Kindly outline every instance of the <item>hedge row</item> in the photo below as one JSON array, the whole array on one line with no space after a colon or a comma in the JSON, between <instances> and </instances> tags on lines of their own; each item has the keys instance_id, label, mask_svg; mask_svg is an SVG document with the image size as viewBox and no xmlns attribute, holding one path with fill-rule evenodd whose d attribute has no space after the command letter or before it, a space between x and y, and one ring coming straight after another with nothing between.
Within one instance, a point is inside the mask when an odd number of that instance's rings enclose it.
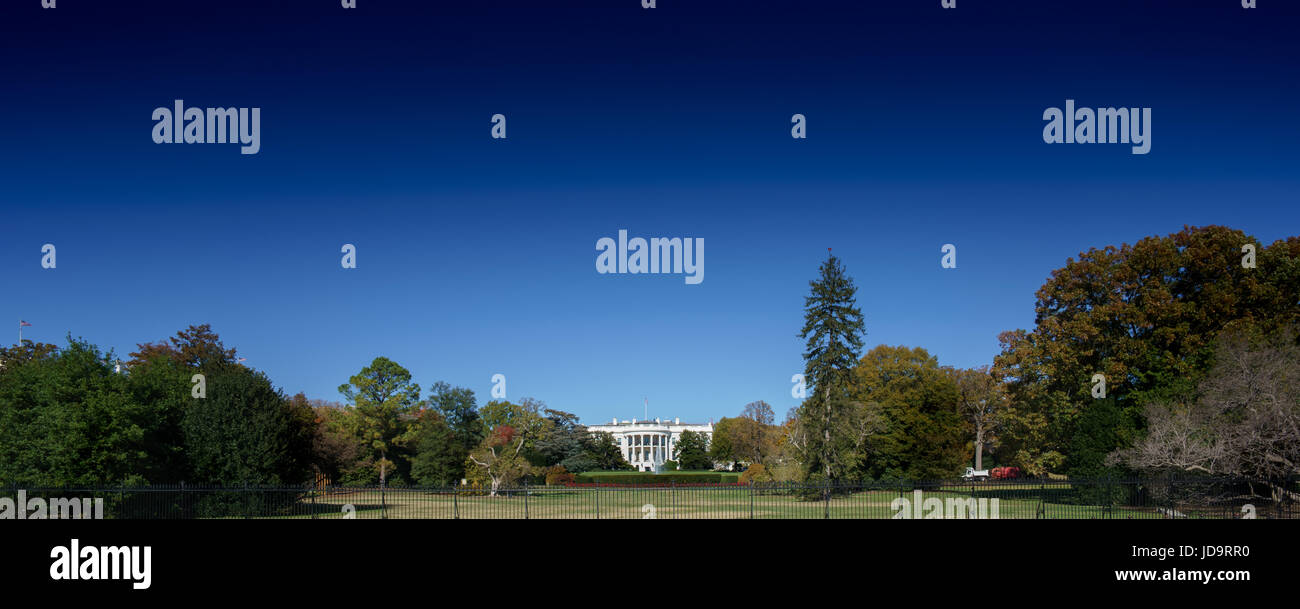
<instances>
[{"instance_id":1,"label":"hedge row","mask_svg":"<svg viewBox=\"0 0 1300 609\"><path fill-rule=\"evenodd\" d=\"M739 475L733 473L713 472L694 473L680 472L656 474L648 473L584 473L576 475L575 482L579 484L608 484L641 485L696 484L709 484L736 483Z\"/></svg>"}]
</instances>

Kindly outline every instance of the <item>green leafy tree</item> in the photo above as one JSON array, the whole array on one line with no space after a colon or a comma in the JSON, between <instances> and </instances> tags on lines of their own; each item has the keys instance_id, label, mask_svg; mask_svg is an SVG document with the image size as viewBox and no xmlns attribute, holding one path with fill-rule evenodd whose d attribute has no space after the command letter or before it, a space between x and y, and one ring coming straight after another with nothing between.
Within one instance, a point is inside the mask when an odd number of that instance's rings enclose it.
<instances>
[{"instance_id":1,"label":"green leafy tree","mask_svg":"<svg viewBox=\"0 0 1300 609\"><path fill-rule=\"evenodd\" d=\"M630 468L623 459L620 451L609 434L593 434L584 426L579 423L576 415L552 409L544 409L545 421L534 444L534 451L538 459L533 463L540 466L561 466L567 472L599 471Z\"/></svg>"},{"instance_id":2,"label":"green leafy tree","mask_svg":"<svg viewBox=\"0 0 1300 609\"><path fill-rule=\"evenodd\" d=\"M875 426L875 433L866 432L870 455L861 465L867 475L877 478L914 480L948 478L958 475L965 460L964 429L956 409L959 393L955 382L925 349L880 345L869 351L862 359L855 371L855 391L858 403L877 406L884 425ZM855 452L861 457L869 451L859 445Z\"/></svg>"},{"instance_id":3,"label":"green leafy tree","mask_svg":"<svg viewBox=\"0 0 1300 609\"><path fill-rule=\"evenodd\" d=\"M207 398L197 399L186 409L182 423L193 482L212 484L300 485L310 478L311 417L304 421L301 410L307 406L286 398L264 374L241 366L232 366L207 378Z\"/></svg>"},{"instance_id":4,"label":"green leafy tree","mask_svg":"<svg viewBox=\"0 0 1300 609\"><path fill-rule=\"evenodd\" d=\"M451 431L450 441L452 446L449 450L461 465L462 473L468 454L481 443L486 434L484 423L478 411L475 393L468 388L454 387L445 382L439 381L432 384L428 401L429 405L440 414Z\"/></svg>"},{"instance_id":5,"label":"green leafy tree","mask_svg":"<svg viewBox=\"0 0 1300 609\"><path fill-rule=\"evenodd\" d=\"M143 446L149 457L137 472L142 479L155 483L167 484L193 479L185 447L182 423L186 409L196 401L191 396L191 377L195 370L177 360L163 355L123 368L132 400L136 403L147 406L150 417L149 425L144 426Z\"/></svg>"},{"instance_id":6,"label":"green leafy tree","mask_svg":"<svg viewBox=\"0 0 1300 609\"><path fill-rule=\"evenodd\" d=\"M372 466L378 471L381 485L386 483L389 472L401 473L410 464L404 453L404 437L410 426L421 389L412 380L411 372L386 357L376 357L371 364L352 377L349 383L340 386L339 391L359 415L357 430L369 455Z\"/></svg>"},{"instance_id":7,"label":"green leafy tree","mask_svg":"<svg viewBox=\"0 0 1300 609\"><path fill-rule=\"evenodd\" d=\"M1094 479L1122 475L1124 471L1107 463L1108 455L1120 445L1122 438L1118 435L1130 424L1114 397L1101 399L1084 410L1075 426L1074 434L1068 446L1070 457L1067 473L1072 478Z\"/></svg>"},{"instance_id":8,"label":"green leafy tree","mask_svg":"<svg viewBox=\"0 0 1300 609\"><path fill-rule=\"evenodd\" d=\"M708 439L705 435L689 430L682 432L674 446L675 451L674 459L682 470L700 470L711 469L713 463L709 457Z\"/></svg>"},{"instance_id":9,"label":"green leafy tree","mask_svg":"<svg viewBox=\"0 0 1300 609\"><path fill-rule=\"evenodd\" d=\"M287 400L263 375L236 363L233 349L226 348L209 326L191 326L166 343L140 350L126 366L119 367L117 358L84 341L71 339L62 349L30 343L0 352L0 439L0 480L34 486L245 482L295 484L305 481L312 456L314 417L303 396ZM206 398L192 398L190 379L195 372L206 375Z\"/></svg>"},{"instance_id":10,"label":"green leafy tree","mask_svg":"<svg viewBox=\"0 0 1300 609\"><path fill-rule=\"evenodd\" d=\"M94 345L69 337L67 346L55 351L30 342L6 351L5 366L0 375L0 479L11 484L38 486L133 484L148 482L140 473L148 470L150 452L144 441L153 422L149 406L133 399L125 376L113 373L112 354L102 354Z\"/></svg>"},{"instance_id":11,"label":"green leafy tree","mask_svg":"<svg viewBox=\"0 0 1300 609\"><path fill-rule=\"evenodd\" d=\"M612 434L605 432L590 433L583 439L583 459L590 463L581 469L572 469L569 471L609 471L630 470L635 469L624 457L621 449Z\"/></svg>"},{"instance_id":12,"label":"green leafy tree","mask_svg":"<svg viewBox=\"0 0 1300 609\"><path fill-rule=\"evenodd\" d=\"M464 475L468 452L462 451L455 432L441 413L431 410L426 410L421 417L416 443L416 452L412 462L412 476L420 484L430 486L455 486Z\"/></svg>"}]
</instances>

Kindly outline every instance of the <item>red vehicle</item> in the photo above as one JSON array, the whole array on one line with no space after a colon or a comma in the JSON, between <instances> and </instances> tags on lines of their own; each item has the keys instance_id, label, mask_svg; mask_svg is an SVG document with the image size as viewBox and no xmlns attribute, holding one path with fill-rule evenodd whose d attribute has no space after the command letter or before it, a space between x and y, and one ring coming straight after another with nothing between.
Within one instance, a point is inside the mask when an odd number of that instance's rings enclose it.
<instances>
[{"instance_id":1,"label":"red vehicle","mask_svg":"<svg viewBox=\"0 0 1300 609\"><path fill-rule=\"evenodd\" d=\"M995 467L990 470L990 478L997 480L1003 480L1018 479L1023 477L1023 474L1020 468L1016 467Z\"/></svg>"}]
</instances>

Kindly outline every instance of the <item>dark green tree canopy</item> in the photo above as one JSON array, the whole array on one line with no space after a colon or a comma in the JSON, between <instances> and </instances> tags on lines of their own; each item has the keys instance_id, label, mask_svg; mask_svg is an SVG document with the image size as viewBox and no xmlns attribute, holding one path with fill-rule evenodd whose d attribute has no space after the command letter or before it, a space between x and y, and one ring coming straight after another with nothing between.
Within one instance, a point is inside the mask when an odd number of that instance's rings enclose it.
<instances>
[{"instance_id":1,"label":"dark green tree canopy","mask_svg":"<svg viewBox=\"0 0 1300 609\"><path fill-rule=\"evenodd\" d=\"M303 421L290 401L262 373L241 366L229 368L209 377L207 398L198 400L186 408L182 425L193 479L205 483L275 485L299 485L308 481L310 469L309 457L311 448L310 421Z\"/></svg>"},{"instance_id":2,"label":"dark green tree canopy","mask_svg":"<svg viewBox=\"0 0 1300 609\"><path fill-rule=\"evenodd\" d=\"M220 347L220 339L204 324L179 333L176 340L118 372L116 358L81 340L69 338L67 346L56 349L30 344L4 351L5 366L0 367L0 483L34 486L169 484L184 482L199 484L298 484L306 481L310 467L313 416L299 404L285 398L264 375L230 361L234 351ZM206 376L206 396L200 400L191 394L191 378L198 370Z\"/></svg>"},{"instance_id":3,"label":"dark green tree canopy","mask_svg":"<svg viewBox=\"0 0 1300 609\"><path fill-rule=\"evenodd\" d=\"M850 372L856 364L865 336L864 316L856 305L856 287L837 257L830 255L819 268L819 280L809 282L811 293L805 298L805 322L799 336L807 341L804 354L806 382L811 392L827 397L833 392L847 390L850 379Z\"/></svg>"},{"instance_id":4,"label":"dark green tree canopy","mask_svg":"<svg viewBox=\"0 0 1300 609\"><path fill-rule=\"evenodd\" d=\"M708 439L702 434L689 430L681 432L678 440L675 444L675 458L681 470L704 470L713 468L708 452Z\"/></svg>"}]
</instances>

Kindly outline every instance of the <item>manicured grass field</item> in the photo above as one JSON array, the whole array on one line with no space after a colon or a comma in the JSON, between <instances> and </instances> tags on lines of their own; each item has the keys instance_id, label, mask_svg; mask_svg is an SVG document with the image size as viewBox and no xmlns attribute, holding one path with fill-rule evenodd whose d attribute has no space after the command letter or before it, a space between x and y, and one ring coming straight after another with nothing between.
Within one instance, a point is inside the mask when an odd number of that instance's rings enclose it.
<instances>
[{"instance_id":1,"label":"manicured grass field","mask_svg":"<svg viewBox=\"0 0 1300 609\"><path fill-rule=\"evenodd\" d=\"M872 490L832 495L828 502L820 499L804 500L788 494L769 494L742 486L724 487L615 487L589 488L538 487L495 496L465 492L453 493L390 489L381 494L378 490L336 491L307 495L289 514L269 516L285 518L343 518L348 505L354 518L497 519L637 519L651 517L658 519L801 519L869 519L890 519L898 512L890 504L901 495L899 491ZM1154 508L1115 507L1111 509L1095 506L1055 503L1028 495L1023 487L1016 496L999 497L998 518L1006 519L1060 518L1075 519L1162 519L1168 517ZM968 486L943 490L925 491L924 498L954 499L971 497ZM913 501L913 492L906 491L900 497ZM1011 491L994 491L991 495L1012 495Z\"/></svg>"}]
</instances>

